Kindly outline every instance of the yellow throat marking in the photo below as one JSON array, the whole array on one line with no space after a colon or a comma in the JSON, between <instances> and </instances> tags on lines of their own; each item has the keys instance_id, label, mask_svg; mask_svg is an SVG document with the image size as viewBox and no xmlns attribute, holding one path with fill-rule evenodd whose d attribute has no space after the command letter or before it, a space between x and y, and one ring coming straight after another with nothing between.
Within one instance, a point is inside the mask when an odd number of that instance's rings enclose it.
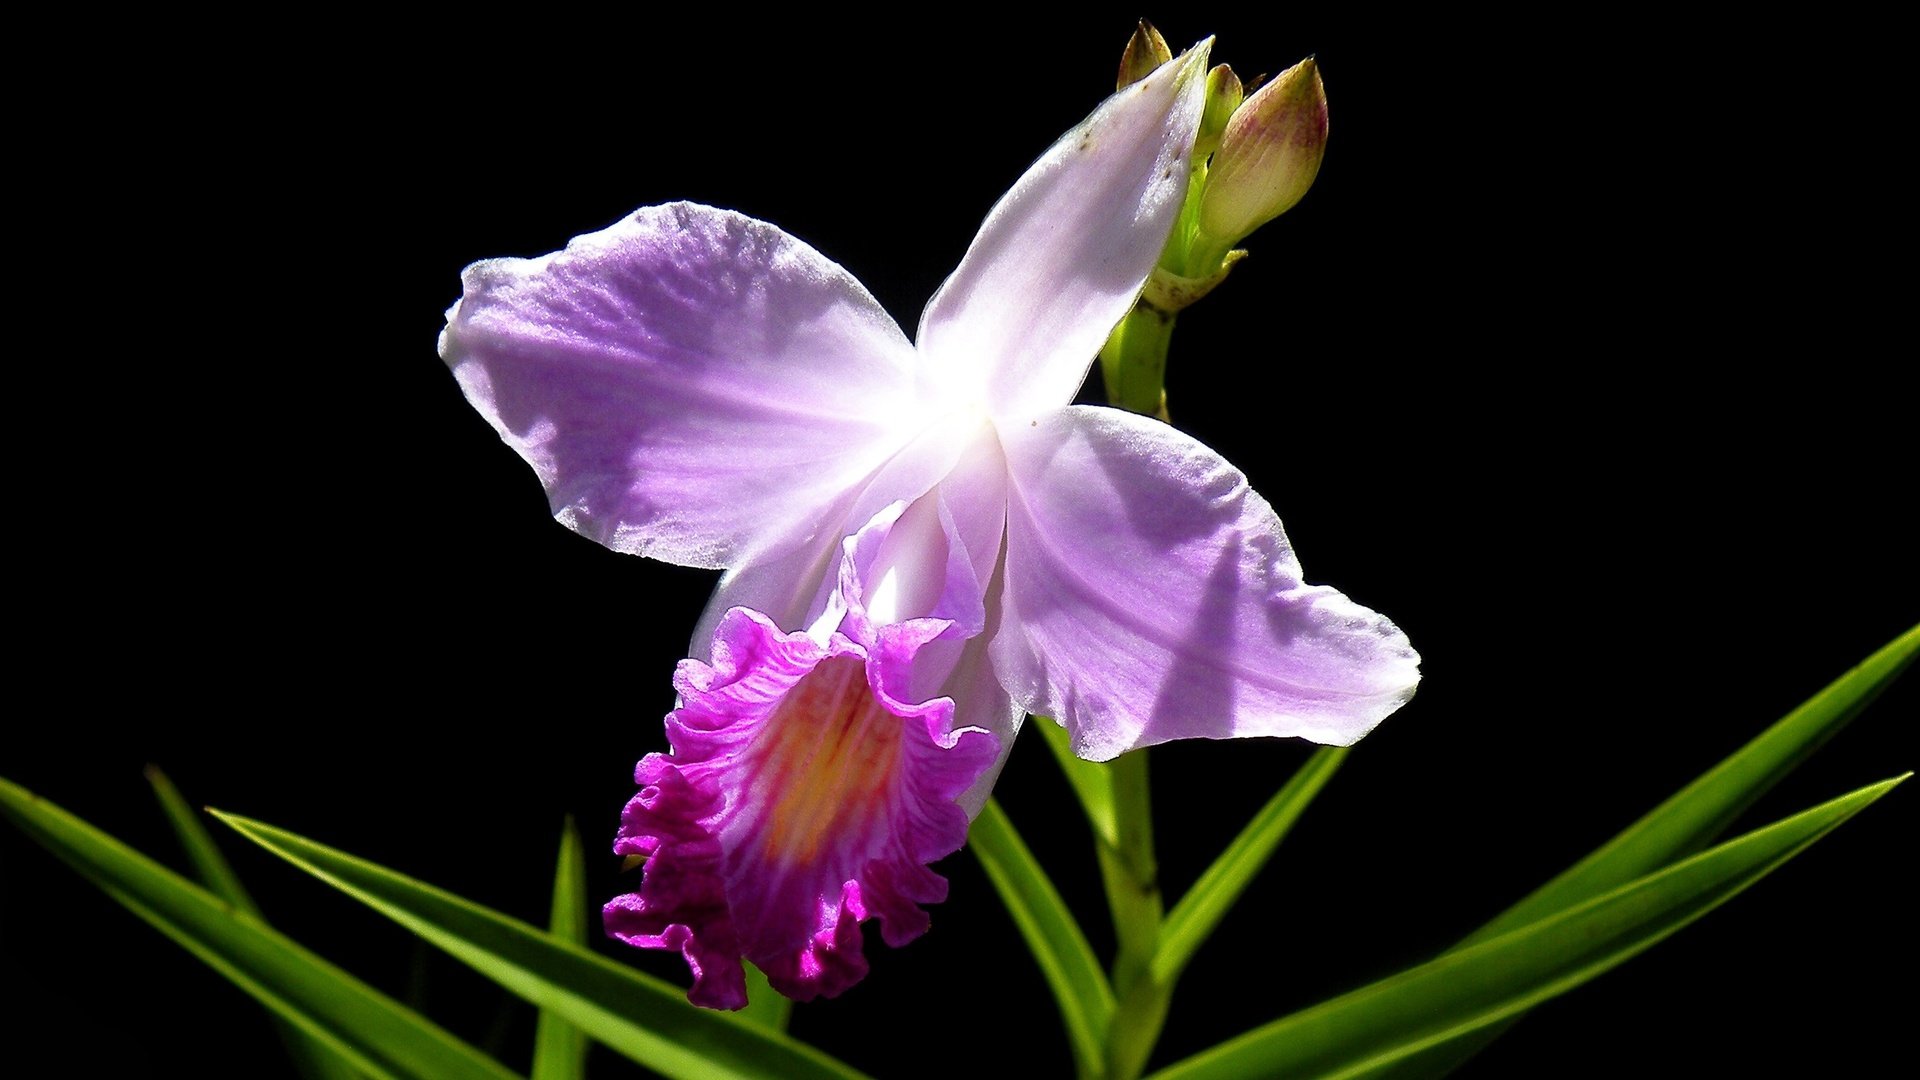
<instances>
[{"instance_id":1,"label":"yellow throat marking","mask_svg":"<svg viewBox=\"0 0 1920 1080\"><path fill-rule=\"evenodd\" d=\"M868 821L883 813L891 797L901 753L901 718L887 711L874 697L867 682L864 663L856 657L842 656L824 660L787 692L753 744L754 769L767 794L764 824L766 856L793 865L810 865L833 839L853 830L865 836Z\"/></svg>"}]
</instances>

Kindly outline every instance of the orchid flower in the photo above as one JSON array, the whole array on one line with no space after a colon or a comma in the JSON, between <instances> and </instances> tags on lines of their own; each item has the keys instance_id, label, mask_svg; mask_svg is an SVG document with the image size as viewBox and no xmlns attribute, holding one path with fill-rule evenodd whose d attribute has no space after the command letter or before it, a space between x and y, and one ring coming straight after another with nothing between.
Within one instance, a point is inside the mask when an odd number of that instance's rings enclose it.
<instances>
[{"instance_id":1,"label":"orchid flower","mask_svg":"<svg viewBox=\"0 0 1920 1080\"><path fill-rule=\"evenodd\" d=\"M545 258L488 260L469 267L440 346L470 401L538 473L559 521L612 549L725 570L675 681L682 700L667 722L674 754L644 759L617 850L649 857L642 891L608 905L608 929L638 945L681 949L697 974L693 1001L730 1008L743 1004L742 955L792 997L837 992L862 974L858 921L876 912L890 944L916 935L945 883L924 866L962 843L1027 712L1057 717L1079 755L1096 761L1171 739L1285 735L1348 745L1409 699L1419 658L1393 623L1329 588L1306 585L1277 516L1234 467L1206 446L1151 417L1069 404L1108 332L1132 306L1180 211L1204 95L1206 44L1110 98L1051 147L994 207L959 266L927 305L913 343L849 273L772 224L686 202L646 208Z\"/></svg>"}]
</instances>

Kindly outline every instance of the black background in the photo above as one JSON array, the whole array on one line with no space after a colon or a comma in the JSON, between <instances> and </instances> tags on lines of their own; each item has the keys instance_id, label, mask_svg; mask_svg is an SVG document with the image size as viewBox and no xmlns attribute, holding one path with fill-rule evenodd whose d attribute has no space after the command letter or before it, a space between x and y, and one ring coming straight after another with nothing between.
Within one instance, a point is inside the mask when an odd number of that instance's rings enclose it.
<instances>
[{"instance_id":1,"label":"black background","mask_svg":"<svg viewBox=\"0 0 1920 1080\"><path fill-rule=\"evenodd\" d=\"M551 522L535 478L464 403L433 349L461 265L484 256L541 254L650 202L692 198L774 221L851 269L909 329L994 199L1107 89L1132 12L1051 27L980 13L938 25L754 20L720 9L569 22L542 11L429 36L337 21L237 28L246 46L215 50L188 24L128 27L65 58L112 103L23 117L25 199L18 225L14 706L0 728L0 772L178 866L139 766L160 762L192 799L270 821L527 918L541 918L562 815L602 851L672 696L667 680L713 576L609 554ZM1176 420L1241 466L1282 515L1309 574L1396 618L1425 657L1420 695L1362 745L1187 974L1156 1063L1430 956L1593 847L1920 616L1911 462L1909 290L1854 257L1911 240L1884 149L1894 91L1870 26L1477 25L1225 15L1162 22L1176 44L1218 33L1215 56L1250 76L1317 53L1331 98L1332 145L1313 193L1248 244L1254 256L1179 326L1168 384ZM1900 790L1701 924L1533 1015L1462 1073L1478 1077L1759 1070L1844 1074L1905 1050L1912 1013L1912 791ZM0 830L0 967L20 996L1 1018L10 1054L38 1044L64 1056L52 1073L276 1075L283 1060L252 1002L8 828ZM898 953L873 942L871 978L838 1001L800 1007L794 1031L881 1077L1070 1071L1047 991L975 863L964 853L941 865L954 886L929 935ZM236 841L228 849L274 921L306 943L524 1069L532 1022L481 981L361 908ZM1177 894L1309 750L1262 741L1154 750L1162 877ZM1111 945L1084 830L1045 750L1023 738L997 791L1105 952ZM1915 689L1896 689L1751 813L1752 826L1912 767ZM633 887L597 855L589 867L596 898ZM677 980L674 957L632 956Z\"/></svg>"}]
</instances>

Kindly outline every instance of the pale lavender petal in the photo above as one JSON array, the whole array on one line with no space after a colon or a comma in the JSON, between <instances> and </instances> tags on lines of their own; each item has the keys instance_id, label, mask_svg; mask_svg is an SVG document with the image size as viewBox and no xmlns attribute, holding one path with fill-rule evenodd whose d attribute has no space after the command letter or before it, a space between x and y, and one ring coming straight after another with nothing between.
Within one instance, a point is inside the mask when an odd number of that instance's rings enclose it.
<instances>
[{"instance_id":1,"label":"pale lavender petal","mask_svg":"<svg viewBox=\"0 0 1920 1080\"><path fill-rule=\"evenodd\" d=\"M953 701L905 702L891 695L925 638L945 628L940 620L921 620L865 644L834 633L824 645L805 634L784 634L761 614L738 608L721 621L712 649L713 663L683 662L675 681L683 703L667 719L672 755L649 754L636 771L642 790L626 809L615 852L647 856L641 889L605 906L607 932L634 945L682 951L696 977L689 1000L709 1007L738 1008L746 1002L740 959L752 959L779 992L801 1000L836 995L866 974L858 922L877 916L885 942L903 945L928 927L921 905L945 899L945 881L925 866L963 844L968 816L956 800L998 756L993 735L952 726Z\"/></svg>"},{"instance_id":2,"label":"pale lavender petal","mask_svg":"<svg viewBox=\"0 0 1920 1080\"><path fill-rule=\"evenodd\" d=\"M949 473L929 492L909 504L897 504L880 512L847 542L837 595L855 608L845 621L869 635L884 632L859 621L871 607L871 621L935 618L949 623L942 633L929 638L916 654L910 687L895 691L914 700L952 695L964 715L956 724L982 727L1003 738L1003 747L1009 747L1020 717L1007 720L1011 707L985 659L983 632L988 630L1003 539L1007 486L1006 463L993 425L982 423ZM966 671L953 680L965 649L975 653Z\"/></svg>"},{"instance_id":3,"label":"pale lavender petal","mask_svg":"<svg viewBox=\"0 0 1920 1080\"><path fill-rule=\"evenodd\" d=\"M988 647L1001 622L1004 533L1008 493L1007 461L995 431L972 442L967 453L937 488L950 531L966 549L975 580L985 583L982 631L964 641L936 640L923 649L914 670L916 692L924 695L939 693L952 698L956 704L953 726L984 729L998 739L999 755L958 800L971 819L979 814L1013 746L1026 710L1012 700L992 667ZM945 653L959 644L959 655L950 659Z\"/></svg>"},{"instance_id":4,"label":"pale lavender petal","mask_svg":"<svg viewBox=\"0 0 1920 1080\"><path fill-rule=\"evenodd\" d=\"M1331 744L1351 744L1410 698L1418 681L1418 657L1397 626L1331 588L1306 585L1277 516L1239 471L1206 446L1158 421L1113 409L1075 407L1001 433L1012 477L1001 625L990 650L994 668L1018 703L1065 723L1080 756L1102 761L1133 748L1185 737L1297 736Z\"/></svg>"},{"instance_id":5,"label":"pale lavender petal","mask_svg":"<svg viewBox=\"0 0 1920 1080\"><path fill-rule=\"evenodd\" d=\"M914 660L906 684L888 683L888 693L909 701L944 696L955 701L954 728L980 728L996 737L1000 753L959 800L970 819L979 813L1011 748L1026 711L1015 705L993 672L986 645L998 621L1000 560L1007 491L1006 463L993 427L984 425L951 470L934 489L912 503L886 507L846 542L834 604L829 620L865 641L912 634ZM879 580L912 569L925 579L896 589L895 603L910 622L878 625L865 609ZM918 567L900 551L910 540L925 547Z\"/></svg>"},{"instance_id":6,"label":"pale lavender petal","mask_svg":"<svg viewBox=\"0 0 1920 1080\"><path fill-rule=\"evenodd\" d=\"M1208 42L1116 94L1050 148L993 208L960 265L928 304L917 335L929 379L945 396L983 401L997 417L1021 417L1070 402L1107 334L1131 306L1163 247L1186 194L1189 154L1202 110Z\"/></svg>"},{"instance_id":7,"label":"pale lavender petal","mask_svg":"<svg viewBox=\"0 0 1920 1080\"><path fill-rule=\"evenodd\" d=\"M902 446L923 423L914 411L913 348L865 289L840 267L771 225L731 212L681 203L644 209L602 232L576 238L565 250L539 259L492 259L467 268L463 298L450 310L440 349L473 404L538 473L558 519L613 549L695 566L731 566L747 551L809 528Z\"/></svg>"},{"instance_id":8,"label":"pale lavender petal","mask_svg":"<svg viewBox=\"0 0 1920 1080\"><path fill-rule=\"evenodd\" d=\"M932 616L955 623L946 638L964 638L979 634L984 624L984 591L999 559L1005 517L1006 465L993 424L979 423L951 468L929 492L909 502L897 502L879 511L847 541L840 579L842 593L868 610L875 624Z\"/></svg>"},{"instance_id":9,"label":"pale lavender petal","mask_svg":"<svg viewBox=\"0 0 1920 1080\"><path fill-rule=\"evenodd\" d=\"M1012 748L1027 711L1008 694L992 667L990 659L990 637L985 634L966 641L958 661L946 677L944 692L955 701L954 729L977 728L994 735L999 751L992 762L957 800L970 820L977 817L987 800ZM989 628L994 625L999 604L997 594L989 593Z\"/></svg>"},{"instance_id":10,"label":"pale lavender petal","mask_svg":"<svg viewBox=\"0 0 1920 1080\"><path fill-rule=\"evenodd\" d=\"M937 486L942 515L950 534L960 539L972 577L984 585L999 562L1002 547L1008 483L1006 459L1000 445L997 428L983 423L970 437L963 452Z\"/></svg>"},{"instance_id":11,"label":"pale lavender petal","mask_svg":"<svg viewBox=\"0 0 1920 1080\"><path fill-rule=\"evenodd\" d=\"M805 523L723 574L696 624L688 653L694 659L709 659L709 647L721 622L735 607L761 611L775 624L792 631L807 628L824 609L836 579L835 570L855 492L821 511L821 521Z\"/></svg>"},{"instance_id":12,"label":"pale lavender petal","mask_svg":"<svg viewBox=\"0 0 1920 1080\"><path fill-rule=\"evenodd\" d=\"M761 611L784 630L807 628L822 614L835 585L843 541L892 504L915 500L941 482L968 454L984 425L976 421L950 419L931 424L872 474L822 504L816 516L756 546L721 579L695 628L690 655L697 659L706 659L708 645L721 619L735 606ZM992 518L996 546L1002 511Z\"/></svg>"},{"instance_id":13,"label":"pale lavender petal","mask_svg":"<svg viewBox=\"0 0 1920 1080\"><path fill-rule=\"evenodd\" d=\"M900 503L881 512L847 543L835 599L848 609L841 624L865 636L914 633L917 645L908 686L889 684L889 693L913 701L942 695L955 701L954 728L980 728L996 737L1000 753L959 800L970 819L979 813L1012 747L1026 711L1014 703L993 671L986 646L999 622L1000 557L1007 485L1005 457L989 428L937 487L908 508ZM877 570L889 563L881 553L902 539L896 526L906 513L925 515L929 504L937 504L943 529L929 544L943 561L945 577L938 592L919 590L933 617L893 626L874 626L863 609ZM922 629L930 624L942 624L938 630Z\"/></svg>"},{"instance_id":14,"label":"pale lavender petal","mask_svg":"<svg viewBox=\"0 0 1920 1080\"><path fill-rule=\"evenodd\" d=\"M847 542L839 576L839 596L855 607L847 616L865 625L865 634L847 631L857 638L872 639L872 627L930 618L946 622L943 636L962 639L979 633L984 624L983 583L976 579L963 544L950 536L951 521L944 516L938 494L930 493L910 503L896 503L875 516Z\"/></svg>"}]
</instances>

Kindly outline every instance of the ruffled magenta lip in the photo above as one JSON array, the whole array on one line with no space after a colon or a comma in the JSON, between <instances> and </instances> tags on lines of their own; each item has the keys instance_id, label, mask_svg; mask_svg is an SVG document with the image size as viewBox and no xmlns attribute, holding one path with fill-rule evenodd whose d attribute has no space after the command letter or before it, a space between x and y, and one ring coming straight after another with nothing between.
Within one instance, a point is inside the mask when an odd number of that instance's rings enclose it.
<instances>
[{"instance_id":1,"label":"ruffled magenta lip","mask_svg":"<svg viewBox=\"0 0 1920 1080\"><path fill-rule=\"evenodd\" d=\"M978 728L953 731L951 699L909 704L892 697L919 647L945 629L940 619L889 628L917 630L882 642L784 633L758 612L735 608L721 621L710 664L686 660L674 680L684 703L667 718L672 755L650 754L638 766L639 794L627 805L615 852L646 856L641 889L610 901L604 912L608 933L632 945L681 951L695 978L688 998L697 1005L733 1009L746 1004L742 958L763 969L776 991L799 1000L838 995L866 975L860 922L878 916L886 943L901 946L928 929L923 905L945 899L946 882L925 865L964 844L968 817L955 800L998 758L998 740Z\"/></svg>"}]
</instances>

